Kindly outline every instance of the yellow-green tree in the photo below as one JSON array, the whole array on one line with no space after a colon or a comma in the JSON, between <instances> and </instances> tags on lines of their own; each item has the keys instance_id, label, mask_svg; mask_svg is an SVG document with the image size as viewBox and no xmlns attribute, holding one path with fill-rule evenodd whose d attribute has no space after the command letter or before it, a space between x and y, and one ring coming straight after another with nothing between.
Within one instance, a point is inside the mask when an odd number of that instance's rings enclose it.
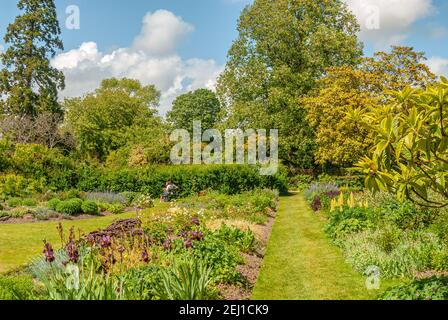
<instances>
[{"instance_id":1,"label":"yellow-green tree","mask_svg":"<svg viewBox=\"0 0 448 320\"><path fill-rule=\"evenodd\" d=\"M346 114L359 108L370 108L374 109L385 101L385 91L390 90L400 90L407 86L419 87L423 88L434 81L435 77L424 63L424 53L414 52L412 48L406 47L393 47L390 53L381 52L375 53L373 57L363 59L359 66L345 66L328 69L325 77L318 82L318 86L305 101L305 106L307 110L307 118L315 131L317 147L315 155L316 162L321 165L328 164L336 166L350 166L357 162L362 156L366 155L374 140L374 135L366 128L351 120Z\"/></svg>"}]
</instances>

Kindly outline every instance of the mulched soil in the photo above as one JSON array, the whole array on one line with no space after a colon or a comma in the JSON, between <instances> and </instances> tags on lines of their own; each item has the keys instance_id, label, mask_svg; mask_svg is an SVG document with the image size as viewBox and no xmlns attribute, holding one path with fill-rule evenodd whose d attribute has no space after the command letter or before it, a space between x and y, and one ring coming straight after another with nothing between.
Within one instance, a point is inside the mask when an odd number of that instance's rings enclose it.
<instances>
[{"instance_id":1,"label":"mulched soil","mask_svg":"<svg viewBox=\"0 0 448 320\"><path fill-rule=\"evenodd\" d=\"M237 267L237 271L242 275L246 282L245 286L240 286L224 284L220 284L218 288L222 297L226 300L250 300L255 283L256 284L263 261L264 253L266 249L275 220L273 214L265 225L259 225L261 237L261 247L252 255L242 253L241 256L245 259L246 263Z\"/></svg>"}]
</instances>

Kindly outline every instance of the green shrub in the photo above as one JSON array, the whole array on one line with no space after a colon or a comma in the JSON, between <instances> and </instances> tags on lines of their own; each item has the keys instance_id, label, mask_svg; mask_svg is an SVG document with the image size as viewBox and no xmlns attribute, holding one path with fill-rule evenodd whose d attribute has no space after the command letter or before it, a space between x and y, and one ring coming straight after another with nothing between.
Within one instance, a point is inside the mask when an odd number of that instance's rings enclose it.
<instances>
[{"instance_id":1,"label":"green shrub","mask_svg":"<svg viewBox=\"0 0 448 320\"><path fill-rule=\"evenodd\" d=\"M56 198L49 200L48 203L48 208L50 208L52 210L57 210L57 207L61 202L62 201Z\"/></svg>"},{"instance_id":2,"label":"green shrub","mask_svg":"<svg viewBox=\"0 0 448 320\"><path fill-rule=\"evenodd\" d=\"M32 212L29 208L23 207L16 207L9 211L11 218L22 218L27 215L30 214L32 214Z\"/></svg>"},{"instance_id":3,"label":"green shrub","mask_svg":"<svg viewBox=\"0 0 448 320\"><path fill-rule=\"evenodd\" d=\"M100 213L107 212L110 204L102 202L96 202L96 203L98 207L98 209Z\"/></svg>"},{"instance_id":4,"label":"green shrub","mask_svg":"<svg viewBox=\"0 0 448 320\"><path fill-rule=\"evenodd\" d=\"M1 210L0 213L0 219L3 218L10 218L11 216L9 211L5 211Z\"/></svg>"},{"instance_id":5,"label":"green shrub","mask_svg":"<svg viewBox=\"0 0 448 320\"><path fill-rule=\"evenodd\" d=\"M4 198L11 197L22 197L28 195L30 192L29 188L31 185L31 180L27 179L20 175L14 174L6 174L0 176L0 193Z\"/></svg>"},{"instance_id":6,"label":"green shrub","mask_svg":"<svg viewBox=\"0 0 448 320\"><path fill-rule=\"evenodd\" d=\"M396 200L388 201L380 207L380 212L381 216L387 221L391 222L398 227L404 230L416 230L427 227L433 220L436 215L430 210L426 208L419 208L414 204L408 201L401 203Z\"/></svg>"},{"instance_id":7,"label":"green shrub","mask_svg":"<svg viewBox=\"0 0 448 320\"><path fill-rule=\"evenodd\" d=\"M448 250L434 234L421 231L399 231L401 234L390 236L391 232L383 229L369 230L348 236L343 242L343 249L347 260L358 272L363 273L370 266L374 265L379 267L381 272L381 276L387 278L393 278L403 276L411 276L416 272L422 272L434 269L434 258L440 252ZM387 242L392 236L395 243L389 244Z\"/></svg>"},{"instance_id":8,"label":"green shrub","mask_svg":"<svg viewBox=\"0 0 448 320\"><path fill-rule=\"evenodd\" d=\"M108 205L108 211L109 211L114 214L122 214L124 212L125 208L125 206L123 204L119 203L116 203Z\"/></svg>"},{"instance_id":9,"label":"green shrub","mask_svg":"<svg viewBox=\"0 0 448 320\"><path fill-rule=\"evenodd\" d=\"M288 178L288 182L289 188L296 190L303 190L308 189L313 180L313 176L309 175L305 175L299 174Z\"/></svg>"},{"instance_id":10,"label":"green shrub","mask_svg":"<svg viewBox=\"0 0 448 320\"><path fill-rule=\"evenodd\" d=\"M170 267L161 270L161 281L155 284L153 291L156 296L163 300L204 300L212 298L209 287L211 283L211 269L207 265L200 261L193 260L192 258L179 258L173 260Z\"/></svg>"},{"instance_id":11,"label":"green shrub","mask_svg":"<svg viewBox=\"0 0 448 320\"><path fill-rule=\"evenodd\" d=\"M84 201L83 202L81 208L83 213L88 214L98 214L98 206L95 201L86 200Z\"/></svg>"},{"instance_id":12,"label":"green shrub","mask_svg":"<svg viewBox=\"0 0 448 320\"><path fill-rule=\"evenodd\" d=\"M437 218L429 228L430 231L434 233L448 246L448 214L442 214Z\"/></svg>"},{"instance_id":13,"label":"green shrub","mask_svg":"<svg viewBox=\"0 0 448 320\"><path fill-rule=\"evenodd\" d=\"M86 167L81 170L78 189L85 191L93 191L91 190L121 192L124 190L146 194L154 198L159 198L167 181L171 180L179 187L177 196L184 197L209 189L215 190L227 194L236 194L253 189L262 188L276 189L282 192L287 192L287 183L285 170L280 168L278 174L271 176L260 176L258 167L246 165L207 165L189 166L149 166L139 169L131 169L115 170Z\"/></svg>"},{"instance_id":14,"label":"green shrub","mask_svg":"<svg viewBox=\"0 0 448 320\"><path fill-rule=\"evenodd\" d=\"M6 277L0 276L0 300L31 300L36 298L37 292L34 286L32 277L26 276Z\"/></svg>"},{"instance_id":15,"label":"green shrub","mask_svg":"<svg viewBox=\"0 0 448 320\"><path fill-rule=\"evenodd\" d=\"M29 179L40 182L45 182L46 190L40 190L40 192L50 189L61 190L68 190L74 187L78 179L78 175L75 161L63 155L61 151L57 148L50 149L42 145L30 144L16 144L11 155L12 170Z\"/></svg>"},{"instance_id":16,"label":"green shrub","mask_svg":"<svg viewBox=\"0 0 448 320\"><path fill-rule=\"evenodd\" d=\"M135 198L133 202L131 204L137 208L142 209L146 209L154 207L154 203L151 197L147 195L139 195L139 196Z\"/></svg>"},{"instance_id":17,"label":"green shrub","mask_svg":"<svg viewBox=\"0 0 448 320\"><path fill-rule=\"evenodd\" d=\"M21 206L23 203L22 199L17 197L12 197L14 198L9 198L6 202L9 208L15 208Z\"/></svg>"},{"instance_id":18,"label":"green shrub","mask_svg":"<svg viewBox=\"0 0 448 320\"><path fill-rule=\"evenodd\" d=\"M141 193L137 192L121 192L121 197L122 195L125 199L126 203L124 203L128 206L131 206L137 198L141 196Z\"/></svg>"},{"instance_id":19,"label":"green shrub","mask_svg":"<svg viewBox=\"0 0 448 320\"><path fill-rule=\"evenodd\" d=\"M351 208L347 206L343 206L331 213L325 230L328 235L334 240L341 240L345 237L351 234L366 230L374 227L375 225L373 221L375 221L375 212L373 209L360 207Z\"/></svg>"},{"instance_id":20,"label":"green shrub","mask_svg":"<svg viewBox=\"0 0 448 320\"><path fill-rule=\"evenodd\" d=\"M68 200L62 201L56 206L56 211L60 213L63 213L69 215L74 215L78 214L82 212L82 205L83 201L80 199L76 198Z\"/></svg>"},{"instance_id":21,"label":"green shrub","mask_svg":"<svg viewBox=\"0 0 448 320\"><path fill-rule=\"evenodd\" d=\"M448 300L448 277L432 277L427 279L415 280L409 283L397 286L389 289L382 294L378 299L385 300Z\"/></svg>"},{"instance_id":22,"label":"green shrub","mask_svg":"<svg viewBox=\"0 0 448 320\"><path fill-rule=\"evenodd\" d=\"M48 220L53 217L55 217L59 214L51 209L38 207L32 210L32 213L35 218L39 220Z\"/></svg>"},{"instance_id":23,"label":"green shrub","mask_svg":"<svg viewBox=\"0 0 448 320\"><path fill-rule=\"evenodd\" d=\"M234 238L225 236L227 231L218 230L207 234L203 241L195 241L193 247L193 254L197 259L205 262L207 266L211 267L212 271L211 274L214 282L217 283L223 282L228 283L242 283L243 279L240 273L237 272L236 267L240 264L245 263L239 253L239 244L234 243Z\"/></svg>"},{"instance_id":24,"label":"green shrub","mask_svg":"<svg viewBox=\"0 0 448 320\"><path fill-rule=\"evenodd\" d=\"M28 199L23 199L22 204L24 206L33 207L37 206L37 202L36 200L31 198L26 198Z\"/></svg>"}]
</instances>

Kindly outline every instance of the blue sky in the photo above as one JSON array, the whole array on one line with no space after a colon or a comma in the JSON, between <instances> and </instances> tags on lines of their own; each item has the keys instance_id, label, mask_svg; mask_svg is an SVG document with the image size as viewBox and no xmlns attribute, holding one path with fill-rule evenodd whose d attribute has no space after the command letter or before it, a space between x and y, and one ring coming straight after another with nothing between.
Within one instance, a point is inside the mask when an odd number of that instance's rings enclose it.
<instances>
[{"instance_id":1,"label":"blue sky","mask_svg":"<svg viewBox=\"0 0 448 320\"><path fill-rule=\"evenodd\" d=\"M236 30L237 21L241 10L252 0L56 0L65 48L65 52L54 59L53 64L65 72L67 80L67 88L63 96L73 96L83 94L96 88L102 78L113 76L124 76L136 78L145 83L154 83L162 92L161 114L169 109L172 100L181 93L201 87L213 88L217 77L225 64L227 51L237 35ZM409 45L420 51L425 51L429 60L428 64L439 74L448 74L448 1L440 0L344 0L356 15L363 30L360 35L365 44L365 55L370 55L377 50L384 50L393 44ZM2 39L8 24L13 21L18 12L16 8L17 0L0 0L0 35ZM80 10L80 30L68 30L65 26L66 8L71 5L77 5ZM0 39L0 46L4 45Z\"/></svg>"}]
</instances>

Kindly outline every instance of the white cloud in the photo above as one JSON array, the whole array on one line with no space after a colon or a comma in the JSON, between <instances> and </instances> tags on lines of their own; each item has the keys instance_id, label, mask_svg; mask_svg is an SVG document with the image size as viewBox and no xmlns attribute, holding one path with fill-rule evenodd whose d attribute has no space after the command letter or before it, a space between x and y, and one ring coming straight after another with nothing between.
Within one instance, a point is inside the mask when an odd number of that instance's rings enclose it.
<instances>
[{"instance_id":1,"label":"white cloud","mask_svg":"<svg viewBox=\"0 0 448 320\"><path fill-rule=\"evenodd\" d=\"M152 14L148 13L143 20L143 24L140 35L134 40L133 48L137 50L142 50L147 53L153 55L164 55L173 53L178 43L187 35L194 30L193 26L183 21L181 17L177 17L172 12L165 10L158 10Z\"/></svg>"},{"instance_id":2,"label":"white cloud","mask_svg":"<svg viewBox=\"0 0 448 320\"><path fill-rule=\"evenodd\" d=\"M111 77L126 77L140 80L144 84L154 84L162 92L160 112L164 114L168 111L175 97L187 91L205 87L214 89L216 79L222 69L214 60L191 59L183 60L176 52L176 47L194 28L180 18L168 11L160 10L153 13L148 13L144 18L141 32L135 39L133 45L128 48L120 48L108 53L100 52L96 43L92 42L85 42L78 48L56 56L52 61L52 65L64 72L66 79L66 89L61 93L62 97L80 96L97 88L103 79Z\"/></svg>"},{"instance_id":3,"label":"white cloud","mask_svg":"<svg viewBox=\"0 0 448 320\"><path fill-rule=\"evenodd\" d=\"M0 52L1 54L4 50L4 46L0 44Z\"/></svg>"},{"instance_id":4,"label":"white cloud","mask_svg":"<svg viewBox=\"0 0 448 320\"><path fill-rule=\"evenodd\" d=\"M361 26L361 38L366 41L371 41L376 49L384 49L392 45L400 45L408 36L413 24L417 21L435 13L436 10L431 0L344 0L352 11L356 16Z\"/></svg>"},{"instance_id":5,"label":"white cloud","mask_svg":"<svg viewBox=\"0 0 448 320\"><path fill-rule=\"evenodd\" d=\"M437 75L442 76L440 75L448 76L448 59L436 56L432 56L434 57L429 58L427 62L427 64L433 72Z\"/></svg>"}]
</instances>

